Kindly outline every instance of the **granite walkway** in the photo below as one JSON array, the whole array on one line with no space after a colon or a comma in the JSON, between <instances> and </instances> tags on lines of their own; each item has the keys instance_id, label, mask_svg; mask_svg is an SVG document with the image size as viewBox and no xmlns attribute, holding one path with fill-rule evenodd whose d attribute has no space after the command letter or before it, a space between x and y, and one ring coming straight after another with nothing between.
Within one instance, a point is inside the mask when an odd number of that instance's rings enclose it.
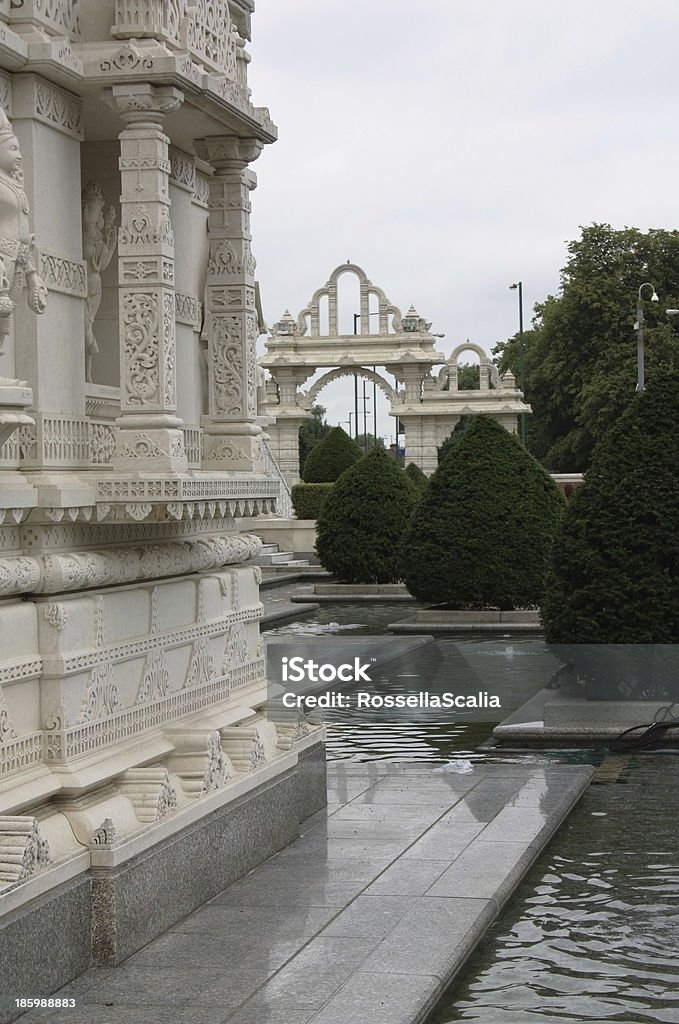
<instances>
[{"instance_id":1,"label":"granite walkway","mask_svg":"<svg viewBox=\"0 0 679 1024\"><path fill-rule=\"evenodd\" d=\"M76 999L75 1009L28 1011L20 1024L320 1024L410 1024L421 1023L498 913L515 886L579 798L594 772L589 766L475 765L472 774L437 773L428 765L377 763L338 763L329 768L329 807L303 824L301 838L116 968L92 969L58 993Z\"/></svg>"}]
</instances>

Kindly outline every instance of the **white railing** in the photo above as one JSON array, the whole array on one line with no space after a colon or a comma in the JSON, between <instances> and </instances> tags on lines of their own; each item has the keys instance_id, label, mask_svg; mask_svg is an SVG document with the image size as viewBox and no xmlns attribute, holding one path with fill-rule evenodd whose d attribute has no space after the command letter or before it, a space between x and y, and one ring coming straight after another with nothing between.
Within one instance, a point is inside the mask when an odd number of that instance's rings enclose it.
<instances>
[{"instance_id":1,"label":"white railing","mask_svg":"<svg viewBox=\"0 0 679 1024\"><path fill-rule=\"evenodd\" d=\"M208 70L227 77L233 81L237 80L237 30L230 16L227 0L115 0L115 19L112 34L119 38L131 38L150 37L161 39L175 49L185 50Z\"/></svg>"},{"instance_id":2,"label":"white railing","mask_svg":"<svg viewBox=\"0 0 679 1024\"><path fill-rule=\"evenodd\" d=\"M71 41L77 41L81 38L80 21L80 0L19 0L13 0L10 5L8 20L12 25L29 24L45 30L51 35L62 36L66 35Z\"/></svg>"},{"instance_id":3,"label":"white railing","mask_svg":"<svg viewBox=\"0 0 679 1024\"><path fill-rule=\"evenodd\" d=\"M276 478L280 484L280 495L276 502L276 514L282 518L293 518L294 512L290 489L270 449L267 440L262 441L263 458L267 475Z\"/></svg>"}]
</instances>

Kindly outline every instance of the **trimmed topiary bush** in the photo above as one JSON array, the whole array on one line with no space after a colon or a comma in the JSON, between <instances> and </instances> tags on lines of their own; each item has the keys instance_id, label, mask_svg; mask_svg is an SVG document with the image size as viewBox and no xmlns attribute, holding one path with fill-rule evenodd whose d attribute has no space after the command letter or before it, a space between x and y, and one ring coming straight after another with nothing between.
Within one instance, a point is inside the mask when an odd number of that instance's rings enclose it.
<instances>
[{"instance_id":1,"label":"trimmed topiary bush","mask_svg":"<svg viewBox=\"0 0 679 1024\"><path fill-rule=\"evenodd\" d=\"M322 565L344 583L391 583L401 580L400 543L418 494L399 466L381 449L375 449L344 472L335 484L318 517L316 549Z\"/></svg>"},{"instance_id":2,"label":"trimmed topiary bush","mask_svg":"<svg viewBox=\"0 0 679 1024\"><path fill-rule=\"evenodd\" d=\"M363 452L356 442L352 439L339 427L335 427L326 434L310 451L304 464L304 482L311 483L321 483L334 482L347 469L364 456Z\"/></svg>"},{"instance_id":3,"label":"trimmed topiary bush","mask_svg":"<svg viewBox=\"0 0 679 1024\"><path fill-rule=\"evenodd\" d=\"M455 442L429 480L403 541L404 577L409 590L416 598L433 603L445 603L458 608L509 608L532 606L541 602L553 543L566 502L551 477L521 445L517 438L488 416L476 416Z\"/></svg>"},{"instance_id":4,"label":"trimmed topiary bush","mask_svg":"<svg viewBox=\"0 0 679 1024\"><path fill-rule=\"evenodd\" d=\"M554 548L552 568L541 612L548 642L572 644L676 644L679 634L679 374L673 373L650 381L645 391L636 395L616 424L599 443L584 482L572 495Z\"/></svg>"},{"instance_id":5,"label":"trimmed topiary bush","mask_svg":"<svg viewBox=\"0 0 679 1024\"><path fill-rule=\"evenodd\" d=\"M410 462L405 470L405 474L420 494L426 488L428 481L426 474L414 463Z\"/></svg>"},{"instance_id":6,"label":"trimmed topiary bush","mask_svg":"<svg viewBox=\"0 0 679 1024\"><path fill-rule=\"evenodd\" d=\"M318 515L334 485L330 483L299 483L291 488L291 497L296 519L317 519Z\"/></svg>"}]
</instances>

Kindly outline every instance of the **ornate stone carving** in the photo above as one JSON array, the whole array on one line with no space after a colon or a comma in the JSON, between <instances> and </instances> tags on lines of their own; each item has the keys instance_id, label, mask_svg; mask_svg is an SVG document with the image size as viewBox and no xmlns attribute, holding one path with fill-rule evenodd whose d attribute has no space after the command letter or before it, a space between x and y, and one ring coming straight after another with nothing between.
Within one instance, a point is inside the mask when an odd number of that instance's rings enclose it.
<instances>
[{"instance_id":1,"label":"ornate stone carving","mask_svg":"<svg viewBox=\"0 0 679 1024\"><path fill-rule=\"evenodd\" d=\"M153 579L200 571L208 571L247 560L255 556L261 548L261 541L255 535L241 534L225 534L188 540L146 545L139 547L96 549L80 552L62 552L30 557L24 556L10 556L0 559L0 596L32 592L54 593L134 582L141 579ZM141 507L140 519L148 517L152 508L151 504Z\"/></svg>"},{"instance_id":2,"label":"ornate stone carving","mask_svg":"<svg viewBox=\"0 0 679 1024\"><path fill-rule=\"evenodd\" d=\"M214 445L210 450L205 459L206 463L215 462L220 462L226 458L236 463L240 462L247 463L248 457L246 453L233 442L228 440L223 440Z\"/></svg>"},{"instance_id":3,"label":"ornate stone carving","mask_svg":"<svg viewBox=\"0 0 679 1024\"><path fill-rule=\"evenodd\" d=\"M110 662L102 660L95 666L90 674L90 681L82 702L78 724L86 723L110 716L123 709L124 705L117 685L114 681ZM96 647L99 652L105 650L107 645L105 632L104 599L100 596L97 601L95 617Z\"/></svg>"},{"instance_id":4,"label":"ornate stone carving","mask_svg":"<svg viewBox=\"0 0 679 1024\"><path fill-rule=\"evenodd\" d=\"M90 454L91 460L94 464L101 465L109 463L113 456L115 449L115 439L113 426L109 424L99 423L90 423Z\"/></svg>"},{"instance_id":5,"label":"ornate stone carving","mask_svg":"<svg viewBox=\"0 0 679 1024\"><path fill-rule=\"evenodd\" d=\"M168 770L160 765L127 770L122 777L120 787L123 794L132 802L137 818L144 823L156 821L176 810L178 803L178 794L170 779Z\"/></svg>"},{"instance_id":6,"label":"ornate stone carving","mask_svg":"<svg viewBox=\"0 0 679 1024\"><path fill-rule=\"evenodd\" d=\"M11 116L12 98L11 78L5 72L0 72L0 108L6 111L9 116Z\"/></svg>"},{"instance_id":7,"label":"ornate stone carving","mask_svg":"<svg viewBox=\"0 0 679 1024\"><path fill-rule=\"evenodd\" d=\"M49 843L40 834L37 818L23 815L19 816L0 815L0 885L5 886L16 884L36 873L50 863Z\"/></svg>"},{"instance_id":8,"label":"ornate stone carving","mask_svg":"<svg viewBox=\"0 0 679 1024\"><path fill-rule=\"evenodd\" d=\"M92 845L99 846L111 846L117 839L117 831L112 819L109 817L102 822L101 826L92 833Z\"/></svg>"},{"instance_id":9,"label":"ornate stone carving","mask_svg":"<svg viewBox=\"0 0 679 1024\"><path fill-rule=\"evenodd\" d=\"M43 606L43 616L50 626L59 632L62 632L68 619L68 609L62 604L57 603L53 604L48 604Z\"/></svg>"},{"instance_id":10,"label":"ornate stone carving","mask_svg":"<svg viewBox=\"0 0 679 1024\"><path fill-rule=\"evenodd\" d=\"M248 773L264 765L267 761L265 746L259 728L255 726L239 726L220 729L223 747L237 772Z\"/></svg>"},{"instance_id":11,"label":"ornate stone carving","mask_svg":"<svg viewBox=\"0 0 679 1024\"><path fill-rule=\"evenodd\" d=\"M237 315L230 316L213 316L212 321L213 344L212 349L211 374L213 383L212 396L216 413L235 415L244 413L243 392L243 357L241 335L241 318Z\"/></svg>"},{"instance_id":12,"label":"ornate stone carving","mask_svg":"<svg viewBox=\"0 0 679 1024\"><path fill-rule=\"evenodd\" d=\"M207 763L201 786L201 796L222 788L229 779L229 769L227 761L221 746L220 732L214 732L208 737L207 746Z\"/></svg>"},{"instance_id":13,"label":"ornate stone carving","mask_svg":"<svg viewBox=\"0 0 679 1024\"><path fill-rule=\"evenodd\" d=\"M116 212L112 206L104 213L105 205L101 188L97 182L91 182L84 188L82 196L83 254L87 264L87 295L85 309L85 380L92 383L92 358L99 350L94 331L94 324L101 301L102 293L101 273L108 267L116 249L116 237L115 228Z\"/></svg>"},{"instance_id":14,"label":"ornate stone carving","mask_svg":"<svg viewBox=\"0 0 679 1024\"><path fill-rule=\"evenodd\" d=\"M184 685L185 688L199 686L215 678L216 673L208 637L201 633L194 642L190 661ZM196 620L198 624L203 624L206 620L204 596L204 583L200 580L197 585L197 598L198 604Z\"/></svg>"},{"instance_id":15,"label":"ornate stone carving","mask_svg":"<svg viewBox=\"0 0 679 1024\"><path fill-rule=\"evenodd\" d=\"M209 198L209 176L201 172L196 170L195 187L194 192L192 197L194 202L204 207L207 207Z\"/></svg>"},{"instance_id":16,"label":"ornate stone carving","mask_svg":"<svg viewBox=\"0 0 679 1024\"><path fill-rule=\"evenodd\" d=\"M138 705L167 696L170 690L170 680L163 647L159 645L152 648L146 660L142 681L136 701ZM159 632L158 617L158 601L157 588L153 588L151 595L150 632L151 637L157 637Z\"/></svg>"},{"instance_id":17,"label":"ornate stone carving","mask_svg":"<svg viewBox=\"0 0 679 1024\"><path fill-rule=\"evenodd\" d=\"M0 351L10 328L10 318L25 279L29 307L37 314L44 314L47 303L47 287L36 270L34 238L30 231L28 218L29 206L23 186L22 161L19 145L11 124L4 111L0 109Z\"/></svg>"},{"instance_id":18,"label":"ornate stone carving","mask_svg":"<svg viewBox=\"0 0 679 1024\"><path fill-rule=\"evenodd\" d=\"M176 322L192 326L194 330L199 330L202 322L202 305L199 299L195 296L185 293L175 292L175 312Z\"/></svg>"},{"instance_id":19,"label":"ornate stone carving","mask_svg":"<svg viewBox=\"0 0 679 1024\"><path fill-rule=\"evenodd\" d=\"M37 117L79 139L82 138L81 103L78 98L40 79L36 79L35 88L35 112Z\"/></svg>"},{"instance_id":20,"label":"ornate stone carving","mask_svg":"<svg viewBox=\"0 0 679 1024\"><path fill-rule=\"evenodd\" d=\"M124 46L112 56L101 61L99 67L102 72L107 73L118 71L133 71L138 69L147 71L152 70L154 66L154 62L153 58L142 53L132 46Z\"/></svg>"},{"instance_id":21,"label":"ornate stone carving","mask_svg":"<svg viewBox=\"0 0 679 1024\"><path fill-rule=\"evenodd\" d=\"M173 184L183 188L192 193L195 189L196 183L196 171L194 159L178 150L171 147L169 151L170 159L170 179Z\"/></svg>"},{"instance_id":22,"label":"ornate stone carving","mask_svg":"<svg viewBox=\"0 0 679 1024\"><path fill-rule=\"evenodd\" d=\"M8 708L2 687L0 685L0 744L3 744L9 740L17 738L16 730Z\"/></svg>"},{"instance_id":23,"label":"ornate stone carving","mask_svg":"<svg viewBox=\"0 0 679 1024\"><path fill-rule=\"evenodd\" d=\"M208 274L215 276L234 276L243 273L243 262L238 258L233 243L227 239L223 239L211 247L211 254L208 264Z\"/></svg>"},{"instance_id":24,"label":"ornate stone carving","mask_svg":"<svg viewBox=\"0 0 679 1024\"><path fill-rule=\"evenodd\" d=\"M88 289L88 277L86 264L78 260L74 260L42 249L40 253L40 274L49 290L59 292L81 298L87 297Z\"/></svg>"},{"instance_id":25,"label":"ornate stone carving","mask_svg":"<svg viewBox=\"0 0 679 1024\"><path fill-rule=\"evenodd\" d=\"M10 19L12 23L19 23L23 22L36 23L51 34L61 37L65 36L73 40L78 40L81 34L80 25L80 0L11 0L11 12Z\"/></svg>"},{"instance_id":26,"label":"ornate stone carving","mask_svg":"<svg viewBox=\"0 0 679 1024\"><path fill-rule=\"evenodd\" d=\"M123 330L126 364L126 377L124 383L128 405L137 406L158 402L159 393L158 347L159 313L157 294L150 292L129 291L123 293L122 307L123 317Z\"/></svg>"}]
</instances>

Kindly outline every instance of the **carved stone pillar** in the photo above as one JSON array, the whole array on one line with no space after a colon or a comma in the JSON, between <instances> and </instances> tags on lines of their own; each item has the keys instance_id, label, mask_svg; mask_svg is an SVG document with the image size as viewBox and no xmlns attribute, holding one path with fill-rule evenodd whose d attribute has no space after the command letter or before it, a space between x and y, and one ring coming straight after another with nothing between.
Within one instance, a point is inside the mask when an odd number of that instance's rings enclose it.
<instances>
[{"instance_id":1,"label":"carved stone pillar","mask_svg":"<svg viewBox=\"0 0 679 1024\"><path fill-rule=\"evenodd\" d=\"M175 330L174 244L170 216L168 139L161 129L165 116L178 108L183 100L182 92L171 86L157 87L145 83L113 86L108 103L127 124L120 135L121 211L118 249L119 261L119 306L121 381L121 415L117 421L114 469L123 470L185 471L187 467L181 419L177 416Z\"/></svg>"},{"instance_id":2,"label":"carved stone pillar","mask_svg":"<svg viewBox=\"0 0 679 1024\"><path fill-rule=\"evenodd\" d=\"M216 169L209 183L209 255L207 285L206 329L208 338L209 392L209 409L204 421L204 469L249 472L262 471L261 428L257 423L257 372L256 349L258 326L255 298L255 262L251 249L249 192L256 187L256 176L247 165L261 154L262 144L259 140L217 135L196 142L196 152Z\"/></svg>"}]
</instances>

